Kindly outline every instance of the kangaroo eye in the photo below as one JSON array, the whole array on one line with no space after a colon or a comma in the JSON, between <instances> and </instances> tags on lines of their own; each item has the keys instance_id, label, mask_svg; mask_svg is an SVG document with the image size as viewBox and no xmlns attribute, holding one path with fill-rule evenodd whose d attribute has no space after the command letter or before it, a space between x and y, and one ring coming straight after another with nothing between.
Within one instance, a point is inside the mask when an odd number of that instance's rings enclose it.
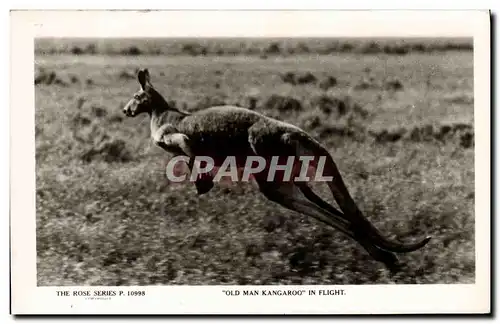
<instances>
[{"instance_id":1,"label":"kangaroo eye","mask_svg":"<svg viewBox=\"0 0 500 324\"><path fill-rule=\"evenodd\" d=\"M140 100L140 96L136 94L136 96L135 94L133 98L137 100Z\"/></svg>"}]
</instances>

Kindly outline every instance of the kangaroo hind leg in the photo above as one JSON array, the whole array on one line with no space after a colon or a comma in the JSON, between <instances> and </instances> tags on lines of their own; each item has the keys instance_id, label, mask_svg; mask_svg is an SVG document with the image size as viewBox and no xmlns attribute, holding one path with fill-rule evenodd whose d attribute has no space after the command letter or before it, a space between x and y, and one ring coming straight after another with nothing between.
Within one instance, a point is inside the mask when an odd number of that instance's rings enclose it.
<instances>
[{"instance_id":1,"label":"kangaroo hind leg","mask_svg":"<svg viewBox=\"0 0 500 324\"><path fill-rule=\"evenodd\" d=\"M294 183L293 181L285 182L275 182L267 180L267 172L255 176L260 190L266 198L281 205L286 208L294 211L314 218L335 228L356 241L363 246L366 251L376 260L384 263L390 270L397 269L398 261L396 257L393 253L381 249L372 243L367 236L361 235L362 233L355 231L350 219L323 200L310 189L306 183L300 182ZM265 147L265 141L256 141L251 143L256 155L261 155L271 151L282 153L292 152L296 156L300 156L293 138L293 134L286 133L281 136L283 140L279 143L273 143L273 148Z\"/></svg>"},{"instance_id":2,"label":"kangaroo hind leg","mask_svg":"<svg viewBox=\"0 0 500 324\"><path fill-rule=\"evenodd\" d=\"M370 237L365 232L358 228L350 215L347 215L337 209L332 205L324 200L312 190L308 183L303 181L301 182L295 182L296 185L307 200L326 211L328 216L331 218L335 216L343 219L348 222L352 235L349 236L356 241L376 260L382 262L392 271L396 271L399 269L400 265L399 261L394 253L383 249L376 245ZM315 168L319 157L317 153L314 149L316 143L302 134L297 134L300 136L289 136L290 145L294 145L297 157L304 156L310 156L314 158ZM317 172L318 168L314 171Z\"/></svg>"},{"instance_id":3,"label":"kangaroo hind leg","mask_svg":"<svg viewBox=\"0 0 500 324\"><path fill-rule=\"evenodd\" d=\"M332 194L343 213L350 219L353 229L361 235L369 237L374 244L385 250L402 253L414 251L421 248L429 242L430 238L428 236L423 239L410 243L403 243L390 240L383 235L363 214L358 207L351 196L333 159L327 150L317 142L312 139L303 136L295 141L299 154L311 154L324 157L324 175L333 179L326 182Z\"/></svg>"}]
</instances>

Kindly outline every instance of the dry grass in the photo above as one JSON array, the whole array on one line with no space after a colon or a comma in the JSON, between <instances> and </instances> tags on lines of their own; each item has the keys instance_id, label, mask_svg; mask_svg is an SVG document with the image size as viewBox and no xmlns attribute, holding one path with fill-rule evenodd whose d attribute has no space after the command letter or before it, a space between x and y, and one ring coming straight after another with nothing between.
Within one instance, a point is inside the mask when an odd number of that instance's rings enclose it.
<instances>
[{"instance_id":1,"label":"dry grass","mask_svg":"<svg viewBox=\"0 0 500 324\"><path fill-rule=\"evenodd\" d=\"M263 60L257 56L226 57L115 56L36 55L37 74L46 76L36 86L37 227L38 285L232 284L367 284L398 283L474 283L474 147L472 82L473 78L472 53L450 52L445 54L419 54L376 56L352 56L346 55L273 57ZM138 87L134 77L137 67L149 67L155 86L179 107L193 111L218 102L247 104L253 98L256 110L304 127L327 146L337 162L356 201L372 222L390 237L405 240L429 234L434 238L424 249L400 257L407 267L393 276L380 264L374 261L357 245L338 232L302 215L294 214L266 200L250 184L215 188L205 196L197 196L193 184L168 184L163 173L167 155L150 143L147 116L124 118L120 109ZM319 82L285 83L281 78L288 71L302 76L309 72ZM361 81L371 79L377 87L356 88ZM335 85L320 87L321 80L335 77ZM395 80L402 84L397 90L383 85ZM331 197L323 190L322 195L331 201Z\"/></svg>"}]
</instances>

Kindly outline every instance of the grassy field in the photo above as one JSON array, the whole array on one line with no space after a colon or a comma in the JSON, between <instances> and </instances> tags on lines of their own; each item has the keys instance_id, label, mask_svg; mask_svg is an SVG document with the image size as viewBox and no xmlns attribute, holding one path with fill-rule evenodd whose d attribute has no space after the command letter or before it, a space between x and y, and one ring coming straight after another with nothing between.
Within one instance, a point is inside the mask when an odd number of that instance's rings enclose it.
<instances>
[{"instance_id":1,"label":"grassy field","mask_svg":"<svg viewBox=\"0 0 500 324\"><path fill-rule=\"evenodd\" d=\"M382 39L356 38L221 38L196 39L188 38L136 38L122 39L104 38L100 39L74 38L39 38L36 44L35 51L39 54L78 54L135 55L166 55L215 56L238 55L287 56L301 54L319 54L350 53L373 54L383 53L387 54L402 55L410 53L432 53L452 51L473 51L472 40L468 38L441 38L429 39L413 38L409 39L387 38Z\"/></svg>"},{"instance_id":2,"label":"grassy field","mask_svg":"<svg viewBox=\"0 0 500 324\"><path fill-rule=\"evenodd\" d=\"M473 69L472 52L466 50L373 54L352 53L275 55L160 55L106 55L98 53L82 55L39 49L50 45L41 42L35 55L37 224L38 285L318 284L455 283L474 283L474 184ZM176 106L191 111L222 103L239 104L302 127L325 144L336 161L353 196L364 213L380 230L393 239L407 240L429 234L434 239L422 250L400 256L406 267L393 276L380 263L373 261L361 247L338 232L312 219L288 211L268 201L249 184L215 188L206 195L197 196L193 184L169 184L163 172L169 156L150 141L148 116L126 118L120 110L138 88L135 74L138 67L148 67L155 87ZM323 187L322 195L331 202L331 197Z\"/></svg>"}]
</instances>

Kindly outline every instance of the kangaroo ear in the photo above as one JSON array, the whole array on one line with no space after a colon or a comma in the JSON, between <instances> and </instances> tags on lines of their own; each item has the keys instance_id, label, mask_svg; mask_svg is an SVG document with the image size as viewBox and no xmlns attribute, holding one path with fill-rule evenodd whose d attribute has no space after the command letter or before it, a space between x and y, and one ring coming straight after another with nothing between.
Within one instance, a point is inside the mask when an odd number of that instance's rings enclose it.
<instances>
[{"instance_id":1,"label":"kangaroo ear","mask_svg":"<svg viewBox=\"0 0 500 324\"><path fill-rule=\"evenodd\" d=\"M140 84L142 89L145 90L146 84L150 82L150 77L148 69L140 69L138 73L138 80Z\"/></svg>"}]
</instances>

